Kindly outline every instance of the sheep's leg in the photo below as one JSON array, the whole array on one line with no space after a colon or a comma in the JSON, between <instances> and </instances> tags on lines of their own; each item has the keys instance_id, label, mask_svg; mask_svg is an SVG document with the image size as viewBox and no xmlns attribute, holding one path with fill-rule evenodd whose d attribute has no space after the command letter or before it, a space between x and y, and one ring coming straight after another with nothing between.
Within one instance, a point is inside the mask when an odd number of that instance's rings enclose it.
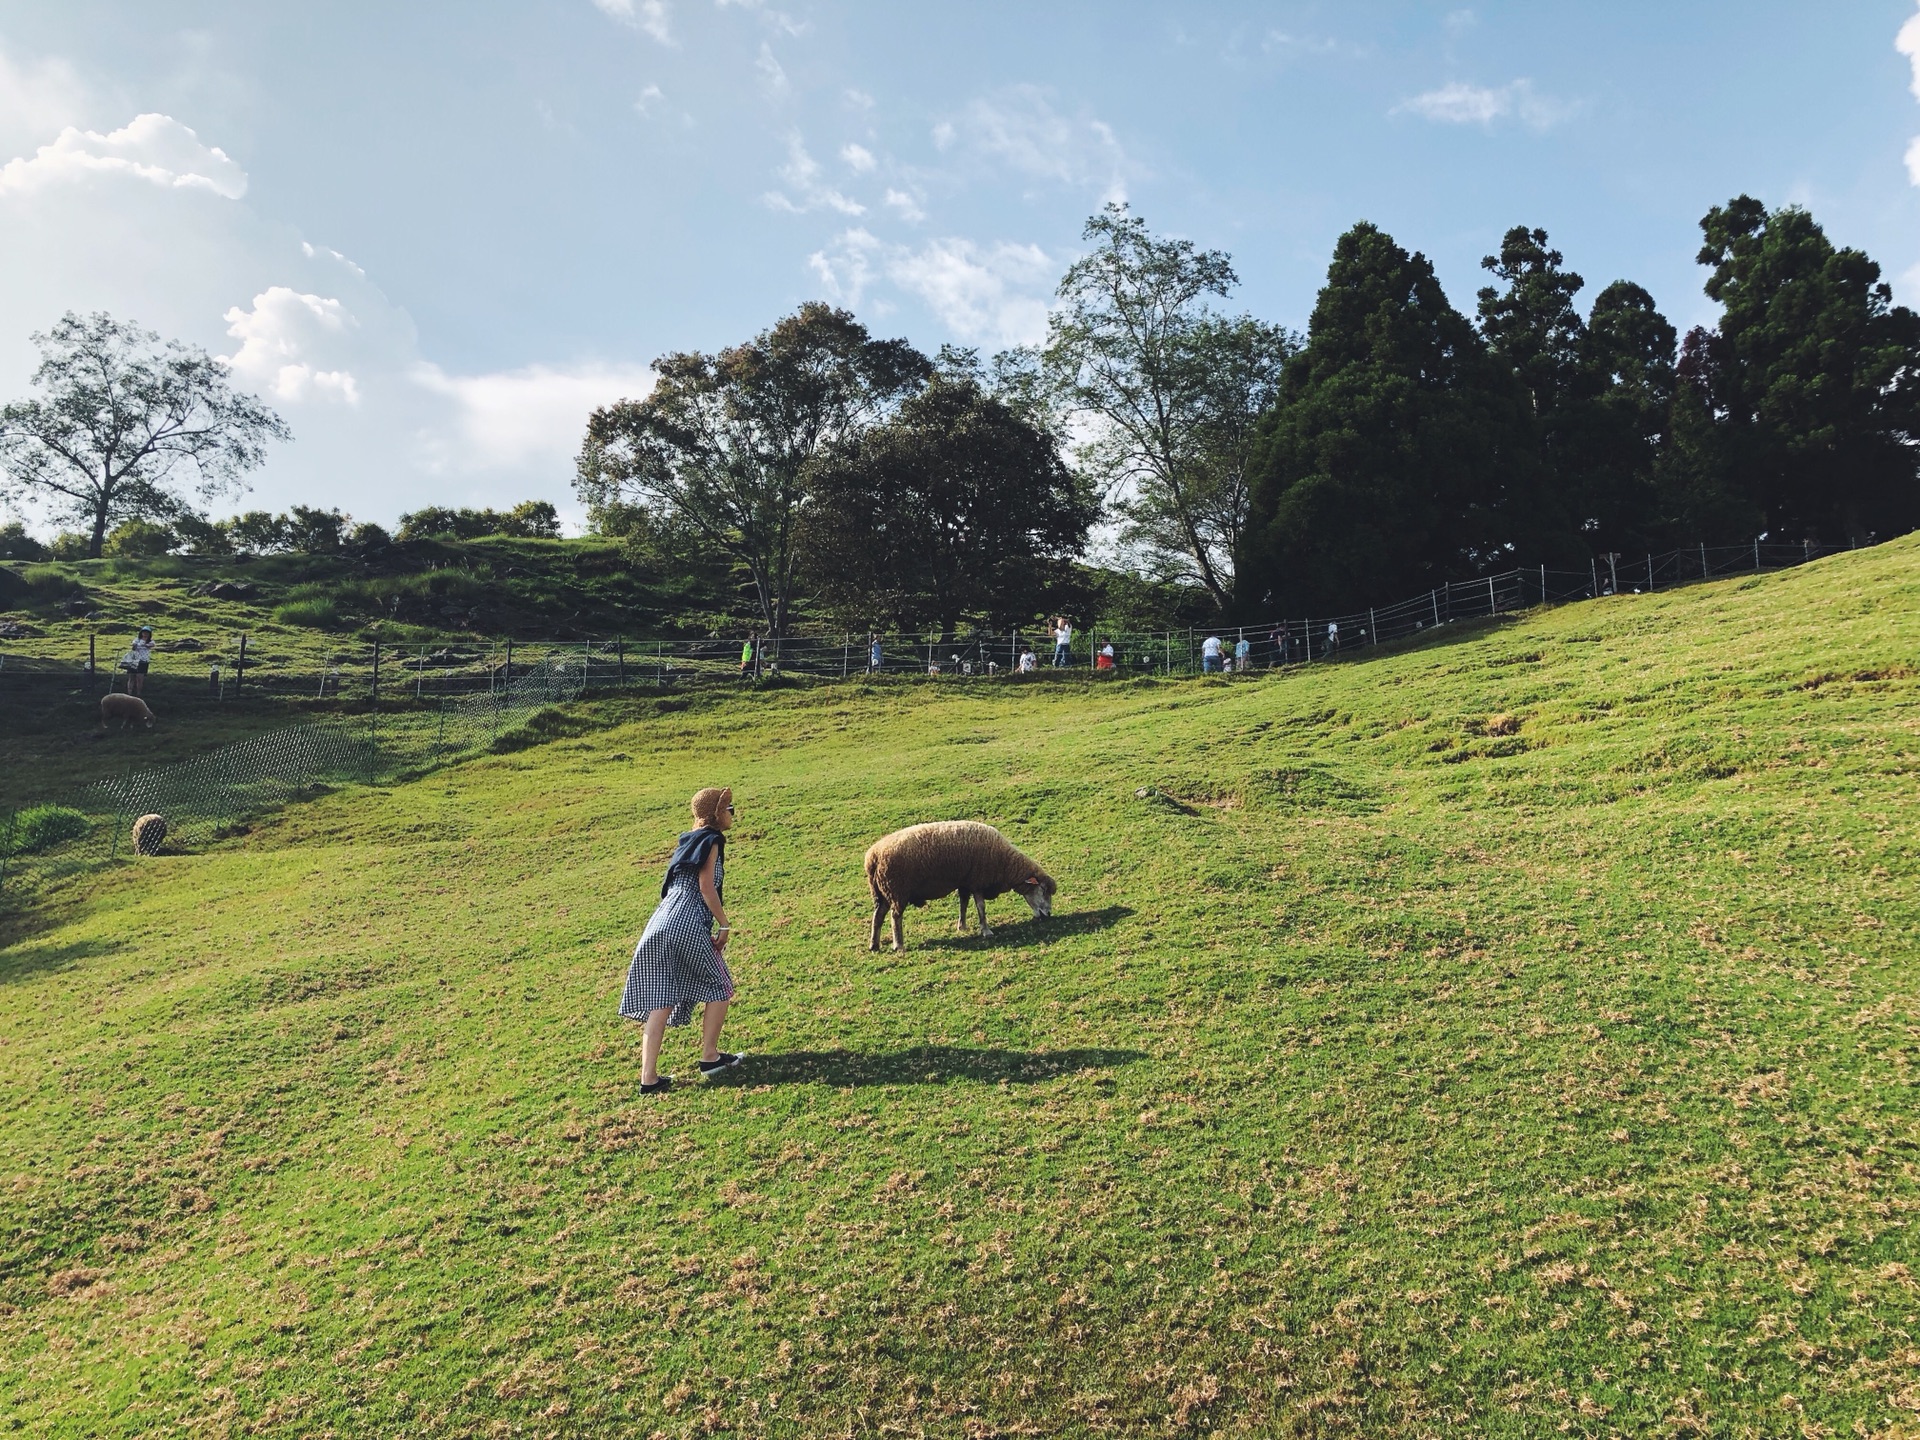
<instances>
[{"instance_id":1,"label":"sheep's leg","mask_svg":"<svg viewBox=\"0 0 1920 1440\"><path fill-rule=\"evenodd\" d=\"M962 889L958 893L958 933L965 934L967 926L967 913L969 898L968 892Z\"/></svg>"},{"instance_id":2,"label":"sheep's leg","mask_svg":"<svg viewBox=\"0 0 1920 1440\"><path fill-rule=\"evenodd\" d=\"M905 950L903 928L904 906L895 904L892 911L892 927L893 943L892 947L895 952L901 952Z\"/></svg>"},{"instance_id":3,"label":"sheep's leg","mask_svg":"<svg viewBox=\"0 0 1920 1440\"><path fill-rule=\"evenodd\" d=\"M885 896L876 894L874 898L875 908L871 928L869 951L874 953L879 950L882 925L888 913L889 903Z\"/></svg>"},{"instance_id":4,"label":"sheep's leg","mask_svg":"<svg viewBox=\"0 0 1920 1440\"><path fill-rule=\"evenodd\" d=\"M989 926L986 914L984 896L975 895L975 903L978 915L980 932L983 938L990 938L994 933Z\"/></svg>"}]
</instances>

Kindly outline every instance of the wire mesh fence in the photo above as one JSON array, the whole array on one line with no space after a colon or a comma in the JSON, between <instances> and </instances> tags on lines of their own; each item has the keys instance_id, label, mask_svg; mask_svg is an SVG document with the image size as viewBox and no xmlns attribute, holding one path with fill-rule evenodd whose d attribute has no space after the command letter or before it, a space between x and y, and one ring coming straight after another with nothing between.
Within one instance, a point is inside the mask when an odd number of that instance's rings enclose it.
<instances>
[{"instance_id":1,"label":"wire mesh fence","mask_svg":"<svg viewBox=\"0 0 1920 1440\"><path fill-rule=\"evenodd\" d=\"M1253 626L1148 631L1089 625L1061 647L1050 630L1031 628L946 634L844 634L788 637L498 642L399 648L371 643L307 671L274 676L273 689L311 701L343 701L342 712L260 735L185 761L96 783L62 804L37 806L0 816L0 891L28 876L57 876L140 851L132 839L135 819L158 814L175 845L215 839L292 800L344 782L376 783L484 749L536 711L593 689L675 689L781 678L925 677L983 681L1073 670L1132 677L1245 672L1349 659L1452 623L1485 619L1532 607L1620 593L1655 591L1735 574L1794 566L1833 552L1816 546L1755 543L1734 547L1697 546L1656 555L1596 557L1585 571L1526 566L1441 585L1392 605L1338 614L1291 617ZM244 671L211 681L210 700L268 686ZM22 672L0 667L0 702Z\"/></svg>"},{"instance_id":2,"label":"wire mesh fence","mask_svg":"<svg viewBox=\"0 0 1920 1440\"><path fill-rule=\"evenodd\" d=\"M394 712L331 716L272 731L178 762L96 782L61 802L38 805L0 816L0 893L24 881L56 879L112 860L222 838L286 804L343 783L378 783L486 749L540 710L580 695L586 671L577 650L557 650L540 654L491 691L442 697L437 704Z\"/></svg>"}]
</instances>

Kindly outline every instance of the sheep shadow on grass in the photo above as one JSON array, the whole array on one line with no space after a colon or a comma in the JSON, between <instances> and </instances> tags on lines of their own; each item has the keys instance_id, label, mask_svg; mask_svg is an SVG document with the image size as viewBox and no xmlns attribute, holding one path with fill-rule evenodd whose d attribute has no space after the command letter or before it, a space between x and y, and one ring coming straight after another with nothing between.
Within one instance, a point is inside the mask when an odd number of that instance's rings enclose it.
<instances>
[{"instance_id":1,"label":"sheep shadow on grass","mask_svg":"<svg viewBox=\"0 0 1920 1440\"><path fill-rule=\"evenodd\" d=\"M973 926L965 935L956 934L952 927L954 911L946 908L944 934L924 935L925 920L920 917L952 902L948 901L933 902L925 911L911 911L908 925L921 924L924 933L917 936L909 930L907 956L918 950L967 949L1021 950L1105 930L1136 913L1132 907L1114 904L1097 910L1055 914L1044 921L1022 913L1009 924L995 926L992 939L983 939Z\"/></svg>"},{"instance_id":2,"label":"sheep shadow on grass","mask_svg":"<svg viewBox=\"0 0 1920 1440\"><path fill-rule=\"evenodd\" d=\"M1029 1084L1130 1064L1147 1057L1144 1051L1108 1048L1080 1048L1051 1051L1016 1051L936 1045L883 1053L866 1053L842 1050L793 1052L753 1056L742 1066L709 1083L753 1088L766 1085L821 1084L838 1088L938 1084L956 1082Z\"/></svg>"}]
</instances>

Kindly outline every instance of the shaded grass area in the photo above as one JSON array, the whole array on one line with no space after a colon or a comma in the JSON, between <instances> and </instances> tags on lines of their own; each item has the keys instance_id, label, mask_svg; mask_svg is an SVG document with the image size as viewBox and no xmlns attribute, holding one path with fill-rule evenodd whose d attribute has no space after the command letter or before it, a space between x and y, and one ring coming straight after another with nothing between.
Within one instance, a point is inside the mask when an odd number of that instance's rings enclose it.
<instances>
[{"instance_id":1,"label":"shaded grass area","mask_svg":"<svg viewBox=\"0 0 1920 1440\"><path fill-rule=\"evenodd\" d=\"M0 958L0 1411L27 1434L141 1434L169 1426L279 1434L1180 1434L1899 1433L1917 1406L1915 985L1920 545L1905 541L1778 575L1543 614L1460 643L1274 679L985 690L855 686L710 698L686 709L589 704L545 724L545 743L380 791L345 792L298 808L241 843L139 865L20 920ZM690 790L731 782L741 809L729 860L742 1071L642 1103L635 1036L612 1012ZM862 850L885 829L931 817L995 822L1060 879L1055 922L1000 904L994 940L959 939L942 904L909 915L907 954L867 955ZM668 1063L690 1082L693 1042L677 1032Z\"/></svg>"}]
</instances>

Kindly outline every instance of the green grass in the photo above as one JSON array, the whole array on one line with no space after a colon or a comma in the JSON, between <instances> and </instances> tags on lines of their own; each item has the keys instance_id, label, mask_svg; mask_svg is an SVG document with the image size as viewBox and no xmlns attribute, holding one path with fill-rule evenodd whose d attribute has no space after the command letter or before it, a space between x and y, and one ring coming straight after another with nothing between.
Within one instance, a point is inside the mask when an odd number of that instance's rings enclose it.
<instances>
[{"instance_id":1,"label":"green grass","mask_svg":"<svg viewBox=\"0 0 1920 1440\"><path fill-rule=\"evenodd\" d=\"M0 1417L24 1434L1014 1435L1913 1434L1920 1397L1916 1031L1920 544L1909 540L1776 575L1536 614L1399 655L1256 680L834 688L580 707L547 724L548 742L379 792L344 792L298 808L239 842L125 867L18 919L0 959ZM621 978L691 790L731 782L741 813L728 861L740 995L728 1035L755 1056L736 1081L638 1098L636 1033L614 1015ZM907 955L866 955L862 850L888 828L940 816L995 822L1059 878L1056 918L1036 924L1003 899L994 941L955 938L944 905L909 916ZM693 1042L676 1031L668 1061L687 1080Z\"/></svg>"},{"instance_id":2,"label":"green grass","mask_svg":"<svg viewBox=\"0 0 1920 1440\"><path fill-rule=\"evenodd\" d=\"M25 855L39 853L86 833L91 823L83 812L69 807L48 804L26 808L12 817L13 828L10 842L0 841L0 854Z\"/></svg>"}]
</instances>

